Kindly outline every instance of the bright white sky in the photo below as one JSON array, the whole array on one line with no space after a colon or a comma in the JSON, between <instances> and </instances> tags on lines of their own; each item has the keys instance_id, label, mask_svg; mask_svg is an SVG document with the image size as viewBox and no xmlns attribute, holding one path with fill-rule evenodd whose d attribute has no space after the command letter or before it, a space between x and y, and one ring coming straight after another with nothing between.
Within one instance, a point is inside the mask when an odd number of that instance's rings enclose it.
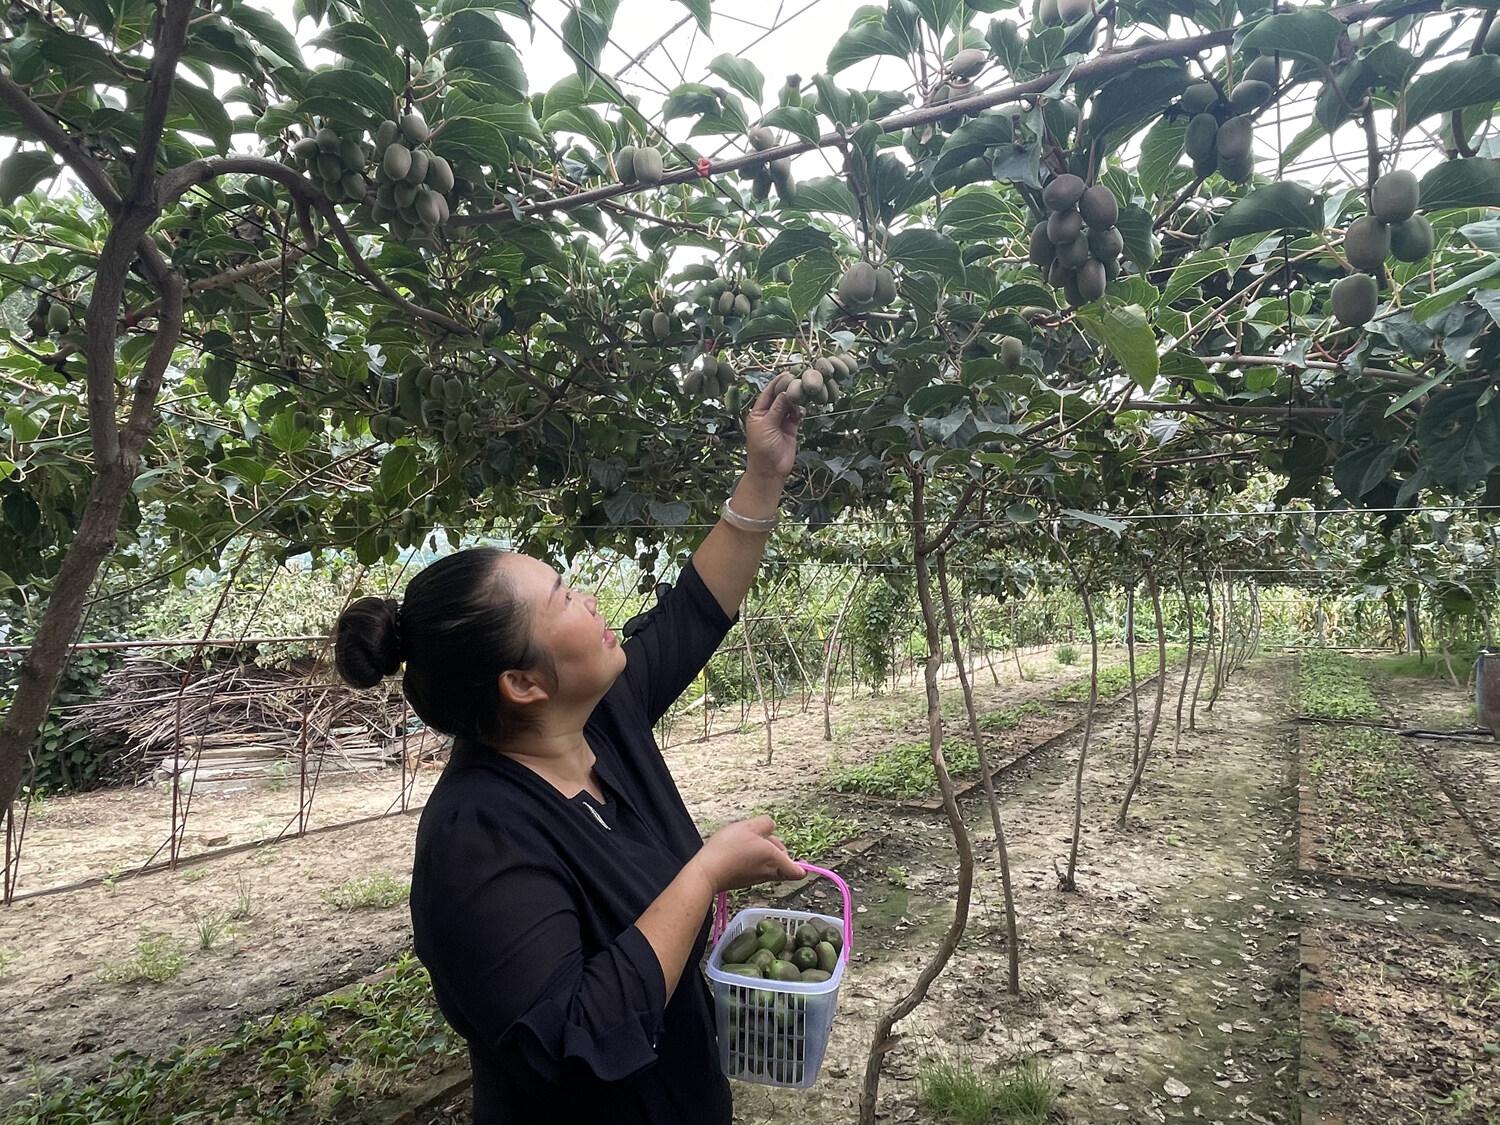
<instances>
[{"instance_id":1,"label":"bright white sky","mask_svg":"<svg viewBox=\"0 0 1500 1125\"><path fill-rule=\"evenodd\" d=\"M754 63L765 77L765 109L776 105L776 92L789 72L806 79L825 68L828 53L860 6L860 0L714 0L709 40L678 0L622 0L599 70L613 77L626 93L641 95L643 109L653 116L667 90L687 80L724 84L708 73L708 62L721 53L733 53ZM1357 125L1342 128L1332 144L1325 138L1306 152L1290 175L1313 185L1363 180L1363 136ZM524 22L501 16L519 44L532 92L545 91L574 68L556 36L538 21L529 36ZM913 80L903 61L887 58L860 63L836 76L840 85L868 89L907 89ZM1287 144L1309 120L1317 84L1300 89L1283 108L1282 136ZM1442 157L1418 129L1413 131L1398 163L1418 171ZM572 5L565 0L535 0L538 15L559 32ZM1275 130L1270 126L1256 131L1262 173L1271 173L1276 157ZM799 178L828 174L835 169L823 153L809 153L797 159ZM331 55L305 46L319 32L305 19L296 31L310 65L333 61ZM703 151L713 153L727 143L742 151L742 139L703 137L694 142ZM255 0L290 25L293 0ZM1019 22L1031 17L1032 0L1020 0L1018 7L996 15ZM686 16L686 22L637 65L628 63ZM674 122L668 129L675 139L685 139L691 119ZM1458 50L1472 32L1467 27L1448 45ZM980 14L971 22L982 30L993 17ZM1384 118L1381 139L1388 137L1389 119ZM1459 17L1472 28L1472 12Z\"/></svg>"},{"instance_id":2,"label":"bright white sky","mask_svg":"<svg viewBox=\"0 0 1500 1125\"><path fill-rule=\"evenodd\" d=\"M699 29L688 8L674 0L622 0L599 67L627 93L642 97L642 109L654 118L665 93L686 81L726 85L707 71L710 60L723 53L735 54L755 64L765 77L765 110L776 104L776 94L788 73L798 73L805 82L825 67L828 53L861 4L853 0L714 0L709 39ZM524 22L505 15L500 17L517 42L532 92L543 92L575 69L556 35L541 23L542 19L559 32L572 5L562 0L537 0L534 9L540 17L529 34ZM858 64L837 76L840 85L864 88L906 89L912 77L899 60L885 59ZM319 33L313 22L304 19L295 31L309 65L335 61L332 55L305 45ZM290 25L293 0L252 0ZM727 142L742 151L743 140L700 136L693 143L703 152L713 152ZM827 174L830 168L814 153L798 164L799 175ZM635 67L628 63L686 17L686 22ZM668 130L675 139L685 139L693 120L674 121Z\"/></svg>"}]
</instances>

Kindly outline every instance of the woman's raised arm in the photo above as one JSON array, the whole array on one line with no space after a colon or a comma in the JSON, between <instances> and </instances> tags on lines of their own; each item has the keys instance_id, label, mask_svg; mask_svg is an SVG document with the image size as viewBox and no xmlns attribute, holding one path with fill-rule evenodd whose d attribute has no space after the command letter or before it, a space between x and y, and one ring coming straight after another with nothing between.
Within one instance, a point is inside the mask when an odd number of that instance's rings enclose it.
<instances>
[{"instance_id":1,"label":"woman's raised arm","mask_svg":"<svg viewBox=\"0 0 1500 1125\"><path fill-rule=\"evenodd\" d=\"M775 519L784 484L795 462L802 409L791 404L782 392L788 378L784 375L773 379L757 398L746 419L747 466L728 502L733 513L746 521L767 523L766 530L754 530L721 518L692 557L695 569L726 614L733 616L740 607L759 567L769 535L769 523Z\"/></svg>"}]
</instances>

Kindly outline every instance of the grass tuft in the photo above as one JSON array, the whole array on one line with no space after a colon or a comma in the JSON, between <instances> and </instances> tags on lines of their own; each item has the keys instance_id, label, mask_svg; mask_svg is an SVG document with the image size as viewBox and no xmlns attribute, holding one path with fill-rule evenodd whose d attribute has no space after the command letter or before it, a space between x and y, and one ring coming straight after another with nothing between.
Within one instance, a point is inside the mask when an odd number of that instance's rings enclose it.
<instances>
[{"instance_id":1,"label":"grass tuft","mask_svg":"<svg viewBox=\"0 0 1500 1125\"><path fill-rule=\"evenodd\" d=\"M187 959L176 942L167 934L156 934L139 939L134 956L128 960L107 966L100 971L100 977L105 983L122 984L145 980L161 983L171 979L181 972Z\"/></svg>"},{"instance_id":2,"label":"grass tuft","mask_svg":"<svg viewBox=\"0 0 1500 1125\"><path fill-rule=\"evenodd\" d=\"M229 914L218 911L210 911L194 917L200 951L212 951L228 933Z\"/></svg>"},{"instance_id":3,"label":"grass tuft","mask_svg":"<svg viewBox=\"0 0 1500 1125\"><path fill-rule=\"evenodd\" d=\"M1077 663L1079 656L1077 648L1071 644L1064 644L1057 647L1054 654L1057 664L1070 666Z\"/></svg>"},{"instance_id":4,"label":"grass tuft","mask_svg":"<svg viewBox=\"0 0 1500 1125\"><path fill-rule=\"evenodd\" d=\"M820 803L774 805L756 809L754 815L769 815L776 821L776 833L786 845L789 853L795 860L815 861L827 855L833 848L854 836L860 828L858 820L840 816L826 804Z\"/></svg>"},{"instance_id":5,"label":"grass tuft","mask_svg":"<svg viewBox=\"0 0 1500 1125\"><path fill-rule=\"evenodd\" d=\"M323 899L338 909L343 910L391 908L402 904L409 900L410 884L399 880L387 873L377 873L371 875L354 878L323 894Z\"/></svg>"},{"instance_id":6,"label":"grass tuft","mask_svg":"<svg viewBox=\"0 0 1500 1125\"><path fill-rule=\"evenodd\" d=\"M925 1108L939 1119L952 1125L1044 1125L1050 1118L1059 1094L1058 1086L1046 1068L1036 1058L1029 1058L997 1074L976 1067L972 1060L961 1054L956 1056L929 1058L920 1065L918 1077L920 1095Z\"/></svg>"}]
</instances>

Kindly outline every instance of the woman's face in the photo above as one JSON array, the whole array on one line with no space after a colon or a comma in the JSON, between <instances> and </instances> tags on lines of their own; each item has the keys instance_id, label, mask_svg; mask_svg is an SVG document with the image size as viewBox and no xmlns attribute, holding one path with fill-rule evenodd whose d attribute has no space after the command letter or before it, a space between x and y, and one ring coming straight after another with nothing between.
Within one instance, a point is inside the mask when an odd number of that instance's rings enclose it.
<instances>
[{"instance_id":1,"label":"woman's face","mask_svg":"<svg viewBox=\"0 0 1500 1125\"><path fill-rule=\"evenodd\" d=\"M510 555L505 562L517 597L530 607L532 643L552 659L558 687L551 697L559 703L590 702L602 697L624 669L626 658L616 635L598 613L598 602L592 595L572 589L553 568L538 560L522 555Z\"/></svg>"}]
</instances>

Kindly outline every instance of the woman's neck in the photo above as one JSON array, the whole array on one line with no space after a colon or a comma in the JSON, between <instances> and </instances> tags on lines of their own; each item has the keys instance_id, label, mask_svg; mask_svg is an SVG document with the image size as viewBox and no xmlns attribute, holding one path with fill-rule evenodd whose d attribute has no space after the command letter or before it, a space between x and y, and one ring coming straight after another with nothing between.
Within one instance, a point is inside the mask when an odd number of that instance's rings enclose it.
<instances>
[{"instance_id":1,"label":"woman's neck","mask_svg":"<svg viewBox=\"0 0 1500 1125\"><path fill-rule=\"evenodd\" d=\"M548 780L571 797L581 789L590 787L595 757L584 736L582 726L551 730L547 729L533 730L511 740L500 752L528 767Z\"/></svg>"}]
</instances>

